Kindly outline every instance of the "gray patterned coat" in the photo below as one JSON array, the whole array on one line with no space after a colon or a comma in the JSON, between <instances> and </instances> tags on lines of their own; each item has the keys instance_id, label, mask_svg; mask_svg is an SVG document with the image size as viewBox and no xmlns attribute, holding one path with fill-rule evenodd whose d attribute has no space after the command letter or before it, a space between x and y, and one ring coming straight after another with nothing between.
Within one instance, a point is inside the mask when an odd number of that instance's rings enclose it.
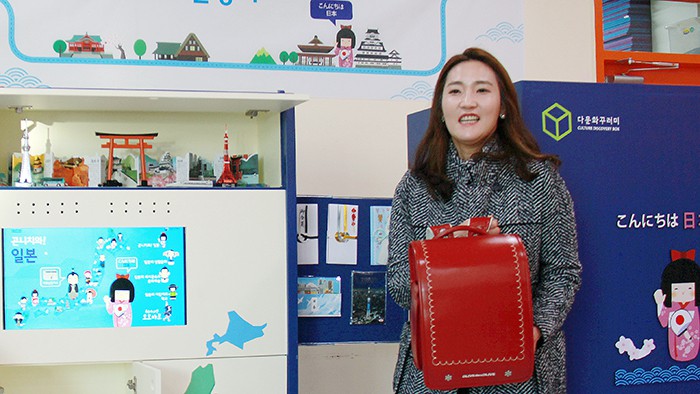
<instances>
[{"instance_id":1,"label":"gray patterned coat","mask_svg":"<svg viewBox=\"0 0 700 394\"><path fill-rule=\"evenodd\" d=\"M452 197L448 202L437 201L430 196L425 184L408 171L396 187L391 213L389 243L388 289L391 296L402 308L410 309L409 269L407 253L409 241L425 238L426 227L447 223L456 225L471 217L492 215L497 219L503 233L516 233L522 238L528 254L532 281L534 322L542 331L542 339L535 355L535 372L533 378L524 383L470 389L470 393L547 393L558 394L566 392L565 343L561 328L574 300L574 296L580 285L581 273L572 200L563 179L549 162L532 162L530 166L538 175L533 181L527 182L517 177L512 164L483 160L461 161L453 144L450 144L447 167L448 178L455 180L455 189ZM410 328L408 322L403 328L398 358L393 383L395 392L408 394L435 393L424 386L422 372L415 368L410 349ZM483 149L498 149L497 144L492 142Z\"/></svg>"}]
</instances>

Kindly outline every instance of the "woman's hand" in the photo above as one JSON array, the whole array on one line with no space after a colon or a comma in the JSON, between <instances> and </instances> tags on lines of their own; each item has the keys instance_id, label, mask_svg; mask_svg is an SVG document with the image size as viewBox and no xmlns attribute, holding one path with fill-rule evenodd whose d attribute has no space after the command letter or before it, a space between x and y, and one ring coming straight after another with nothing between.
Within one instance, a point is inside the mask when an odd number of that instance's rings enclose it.
<instances>
[{"instance_id":1,"label":"woman's hand","mask_svg":"<svg viewBox=\"0 0 700 394\"><path fill-rule=\"evenodd\" d=\"M537 347L537 345L542 335L540 329L536 326L533 325L533 337L534 341L533 344L534 348L533 351L536 351Z\"/></svg>"},{"instance_id":2,"label":"woman's hand","mask_svg":"<svg viewBox=\"0 0 700 394\"><path fill-rule=\"evenodd\" d=\"M481 222L475 223L474 219L468 219L459 224L460 226L464 225L479 228L485 230L488 235L493 235L500 234L501 232L497 219L492 216L487 217L489 218L477 218L480 219L488 219L484 226ZM457 231L453 233L455 237L464 237L470 235L468 231Z\"/></svg>"},{"instance_id":3,"label":"woman's hand","mask_svg":"<svg viewBox=\"0 0 700 394\"><path fill-rule=\"evenodd\" d=\"M492 235L496 235L501 233L501 230L498 224L498 220L496 218L492 217L491 216L491 221L487 229L487 234Z\"/></svg>"}]
</instances>

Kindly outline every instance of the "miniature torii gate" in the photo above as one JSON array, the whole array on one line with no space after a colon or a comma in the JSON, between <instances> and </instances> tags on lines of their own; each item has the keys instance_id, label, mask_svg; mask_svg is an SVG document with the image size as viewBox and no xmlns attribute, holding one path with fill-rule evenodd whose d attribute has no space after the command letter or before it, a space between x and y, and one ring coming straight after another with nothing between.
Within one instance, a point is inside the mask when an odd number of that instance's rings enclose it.
<instances>
[{"instance_id":1,"label":"miniature torii gate","mask_svg":"<svg viewBox=\"0 0 700 394\"><path fill-rule=\"evenodd\" d=\"M159 133L129 134L117 134L97 132L95 134L102 139L106 139L109 140L100 146L103 148L109 148L109 153L108 166L106 179L107 179L106 185L110 186L112 179L114 155L113 153L115 148L129 148L134 149L138 148L140 152L141 176L141 186L147 186L145 151L146 150L154 147L145 141L154 139ZM114 140L124 140L121 143ZM131 143L132 140L136 140L136 142Z\"/></svg>"}]
</instances>

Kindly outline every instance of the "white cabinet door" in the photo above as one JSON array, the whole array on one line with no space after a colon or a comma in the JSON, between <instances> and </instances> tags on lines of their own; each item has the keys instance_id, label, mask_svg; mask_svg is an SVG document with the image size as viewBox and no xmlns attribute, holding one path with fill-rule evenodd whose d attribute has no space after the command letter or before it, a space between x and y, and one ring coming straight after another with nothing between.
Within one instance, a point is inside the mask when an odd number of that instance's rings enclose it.
<instances>
[{"instance_id":1,"label":"white cabinet door","mask_svg":"<svg viewBox=\"0 0 700 394\"><path fill-rule=\"evenodd\" d=\"M133 390L135 394L161 394L161 373L160 369L147 365L141 362L134 362L132 365L133 379L126 384Z\"/></svg>"}]
</instances>

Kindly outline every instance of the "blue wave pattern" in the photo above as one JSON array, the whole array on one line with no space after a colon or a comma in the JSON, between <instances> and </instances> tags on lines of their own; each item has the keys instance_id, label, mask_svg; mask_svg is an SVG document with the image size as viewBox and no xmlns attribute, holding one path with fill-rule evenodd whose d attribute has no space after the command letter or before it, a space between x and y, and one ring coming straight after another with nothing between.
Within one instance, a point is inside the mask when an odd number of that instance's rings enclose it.
<instances>
[{"instance_id":1,"label":"blue wave pattern","mask_svg":"<svg viewBox=\"0 0 700 394\"><path fill-rule=\"evenodd\" d=\"M395 99L403 99L416 100L423 99L432 100L433 92L433 86L428 83L424 81L418 81L411 86L402 90L400 93L395 95L390 98Z\"/></svg>"},{"instance_id":2,"label":"blue wave pattern","mask_svg":"<svg viewBox=\"0 0 700 394\"><path fill-rule=\"evenodd\" d=\"M700 380L700 367L691 364L684 368L677 366L673 366L667 369L663 369L660 367L655 367L648 371L641 368L638 368L630 372L623 369L615 371L615 386L626 386L647 384L660 383L679 382L696 381Z\"/></svg>"},{"instance_id":3,"label":"blue wave pattern","mask_svg":"<svg viewBox=\"0 0 700 394\"><path fill-rule=\"evenodd\" d=\"M477 39L481 38L485 38L495 42L502 40L508 40L517 43L521 42L524 38L524 25L520 25L516 27L510 23L506 22L501 22L495 27L488 29L486 33L481 35L477 36Z\"/></svg>"},{"instance_id":4,"label":"blue wave pattern","mask_svg":"<svg viewBox=\"0 0 700 394\"><path fill-rule=\"evenodd\" d=\"M49 86L42 83L40 79L29 74L28 72L21 68L10 68L0 75L0 87L11 88L49 88Z\"/></svg>"}]
</instances>

